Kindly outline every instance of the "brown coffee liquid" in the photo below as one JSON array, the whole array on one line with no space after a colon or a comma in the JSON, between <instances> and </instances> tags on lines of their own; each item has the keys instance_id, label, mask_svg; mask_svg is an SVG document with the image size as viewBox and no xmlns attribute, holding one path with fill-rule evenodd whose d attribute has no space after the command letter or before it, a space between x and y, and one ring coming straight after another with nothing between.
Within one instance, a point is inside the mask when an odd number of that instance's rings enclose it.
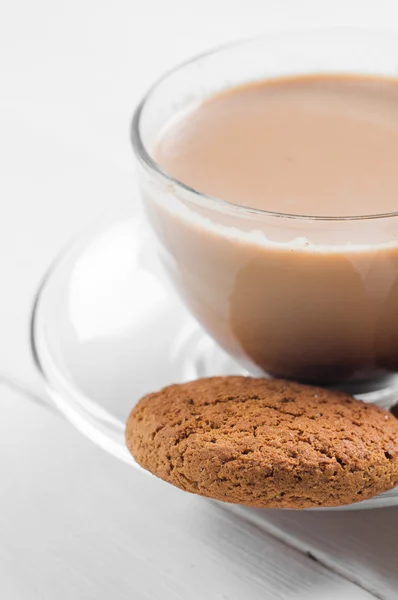
<instances>
[{"instance_id":1,"label":"brown coffee liquid","mask_svg":"<svg viewBox=\"0 0 398 600\"><path fill-rule=\"evenodd\" d=\"M398 82L389 79L354 76L328 76L324 75L265 81L234 89L217 95L174 122L167 128L157 146L156 157L163 169L177 179L201 192L241 205L283 213L325 216L365 215L392 212L398 210Z\"/></svg>"},{"instance_id":2,"label":"brown coffee liquid","mask_svg":"<svg viewBox=\"0 0 398 600\"><path fill-rule=\"evenodd\" d=\"M158 196L157 187L143 187L148 212L164 249L162 259L187 305L218 343L252 372L264 372L276 376L323 384L375 381L398 372L398 217L335 222L271 217L250 213L240 216L182 200L171 189ZM293 78L258 83L230 90L214 97L167 125L153 153L163 170L195 189L237 204L283 213L325 216L370 215L398 211L398 84L393 80L373 77L323 75Z\"/></svg>"}]
</instances>

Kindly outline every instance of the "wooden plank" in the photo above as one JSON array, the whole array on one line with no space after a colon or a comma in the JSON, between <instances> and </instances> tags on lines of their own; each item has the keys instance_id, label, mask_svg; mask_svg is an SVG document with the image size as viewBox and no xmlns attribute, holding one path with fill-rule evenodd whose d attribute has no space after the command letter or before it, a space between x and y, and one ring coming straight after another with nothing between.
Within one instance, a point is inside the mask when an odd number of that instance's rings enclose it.
<instances>
[{"instance_id":1,"label":"wooden plank","mask_svg":"<svg viewBox=\"0 0 398 600\"><path fill-rule=\"evenodd\" d=\"M221 510L231 510L257 527L283 541L288 545L311 555L322 564L366 589L382 600L396 600L398 596L398 508L339 512L335 511L294 511L258 510L239 507Z\"/></svg>"},{"instance_id":2,"label":"wooden plank","mask_svg":"<svg viewBox=\"0 0 398 600\"><path fill-rule=\"evenodd\" d=\"M370 594L301 553L268 535L262 527L254 526L231 511L218 508L210 501L184 493L160 481L138 472L108 456L50 412L3 387L0 391L0 471L2 475L0 490L0 596L16 600L68 600L72 598L133 600L258 600L317 599L372 600Z\"/></svg>"}]
</instances>

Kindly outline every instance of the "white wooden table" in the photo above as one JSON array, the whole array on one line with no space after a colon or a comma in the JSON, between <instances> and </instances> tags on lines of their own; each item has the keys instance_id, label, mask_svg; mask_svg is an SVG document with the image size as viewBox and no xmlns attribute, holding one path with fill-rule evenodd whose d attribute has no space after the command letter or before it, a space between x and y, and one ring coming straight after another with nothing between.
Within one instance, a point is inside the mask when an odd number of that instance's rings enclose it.
<instances>
[{"instance_id":1,"label":"white wooden table","mask_svg":"<svg viewBox=\"0 0 398 600\"><path fill-rule=\"evenodd\" d=\"M168 600L345 599L398 598L398 509L340 514L257 511L230 508L186 494L117 462L79 435L61 418L0 383L0 598L10 600L145 600ZM135 197L134 177L128 137L129 122L133 107L149 83L164 70L189 55L226 40L288 25L388 25L398 21L395 0L374 3L341 1L328 2L272 0L167 0L73 0L24 2L3 3L0 9L0 167L0 271L2 278L0 301L0 378L14 376L34 387L39 383L29 354L28 333L29 310L37 284L50 261L72 234L105 211L131 204Z\"/></svg>"}]
</instances>

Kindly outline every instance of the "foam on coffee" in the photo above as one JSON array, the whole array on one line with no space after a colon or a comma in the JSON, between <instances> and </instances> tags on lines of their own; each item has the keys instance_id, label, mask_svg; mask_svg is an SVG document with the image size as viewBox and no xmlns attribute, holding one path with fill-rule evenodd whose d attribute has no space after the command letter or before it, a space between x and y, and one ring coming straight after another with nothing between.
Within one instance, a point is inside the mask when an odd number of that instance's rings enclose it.
<instances>
[{"instance_id":1,"label":"foam on coffee","mask_svg":"<svg viewBox=\"0 0 398 600\"><path fill-rule=\"evenodd\" d=\"M353 76L319 75L258 82L223 92L174 118L164 130L157 144L155 155L162 168L178 180L201 192L236 204L264 210L300 215L339 217L395 212L397 208L398 171L396 161L398 154L398 83L391 79Z\"/></svg>"}]
</instances>

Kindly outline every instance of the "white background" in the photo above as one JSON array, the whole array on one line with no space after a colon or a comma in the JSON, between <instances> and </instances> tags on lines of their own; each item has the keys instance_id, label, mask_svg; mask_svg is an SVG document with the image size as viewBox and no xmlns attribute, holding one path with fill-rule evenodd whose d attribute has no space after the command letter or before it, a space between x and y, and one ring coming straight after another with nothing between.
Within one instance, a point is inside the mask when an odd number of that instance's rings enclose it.
<instances>
[{"instance_id":1,"label":"white background","mask_svg":"<svg viewBox=\"0 0 398 600\"><path fill-rule=\"evenodd\" d=\"M136 473L93 446L59 418L2 385L0 393L0 597L8 600L125 599L211 599L215 600L313 598L398 598L398 511L393 509L363 514L323 515L266 512L258 515L258 527L245 524L245 518ZM398 27L397 1L221 0L64 0L2 1L0 8L0 291L0 374L11 375L35 385L38 381L29 353L29 311L37 285L48 264L72 235L104 212L137 202L128 130L132 111L146 87L165 70L199 51L232 39L286 27L330 25ZM305 555L308 550L319 562Z\"/></svg>"}]
</instances>

